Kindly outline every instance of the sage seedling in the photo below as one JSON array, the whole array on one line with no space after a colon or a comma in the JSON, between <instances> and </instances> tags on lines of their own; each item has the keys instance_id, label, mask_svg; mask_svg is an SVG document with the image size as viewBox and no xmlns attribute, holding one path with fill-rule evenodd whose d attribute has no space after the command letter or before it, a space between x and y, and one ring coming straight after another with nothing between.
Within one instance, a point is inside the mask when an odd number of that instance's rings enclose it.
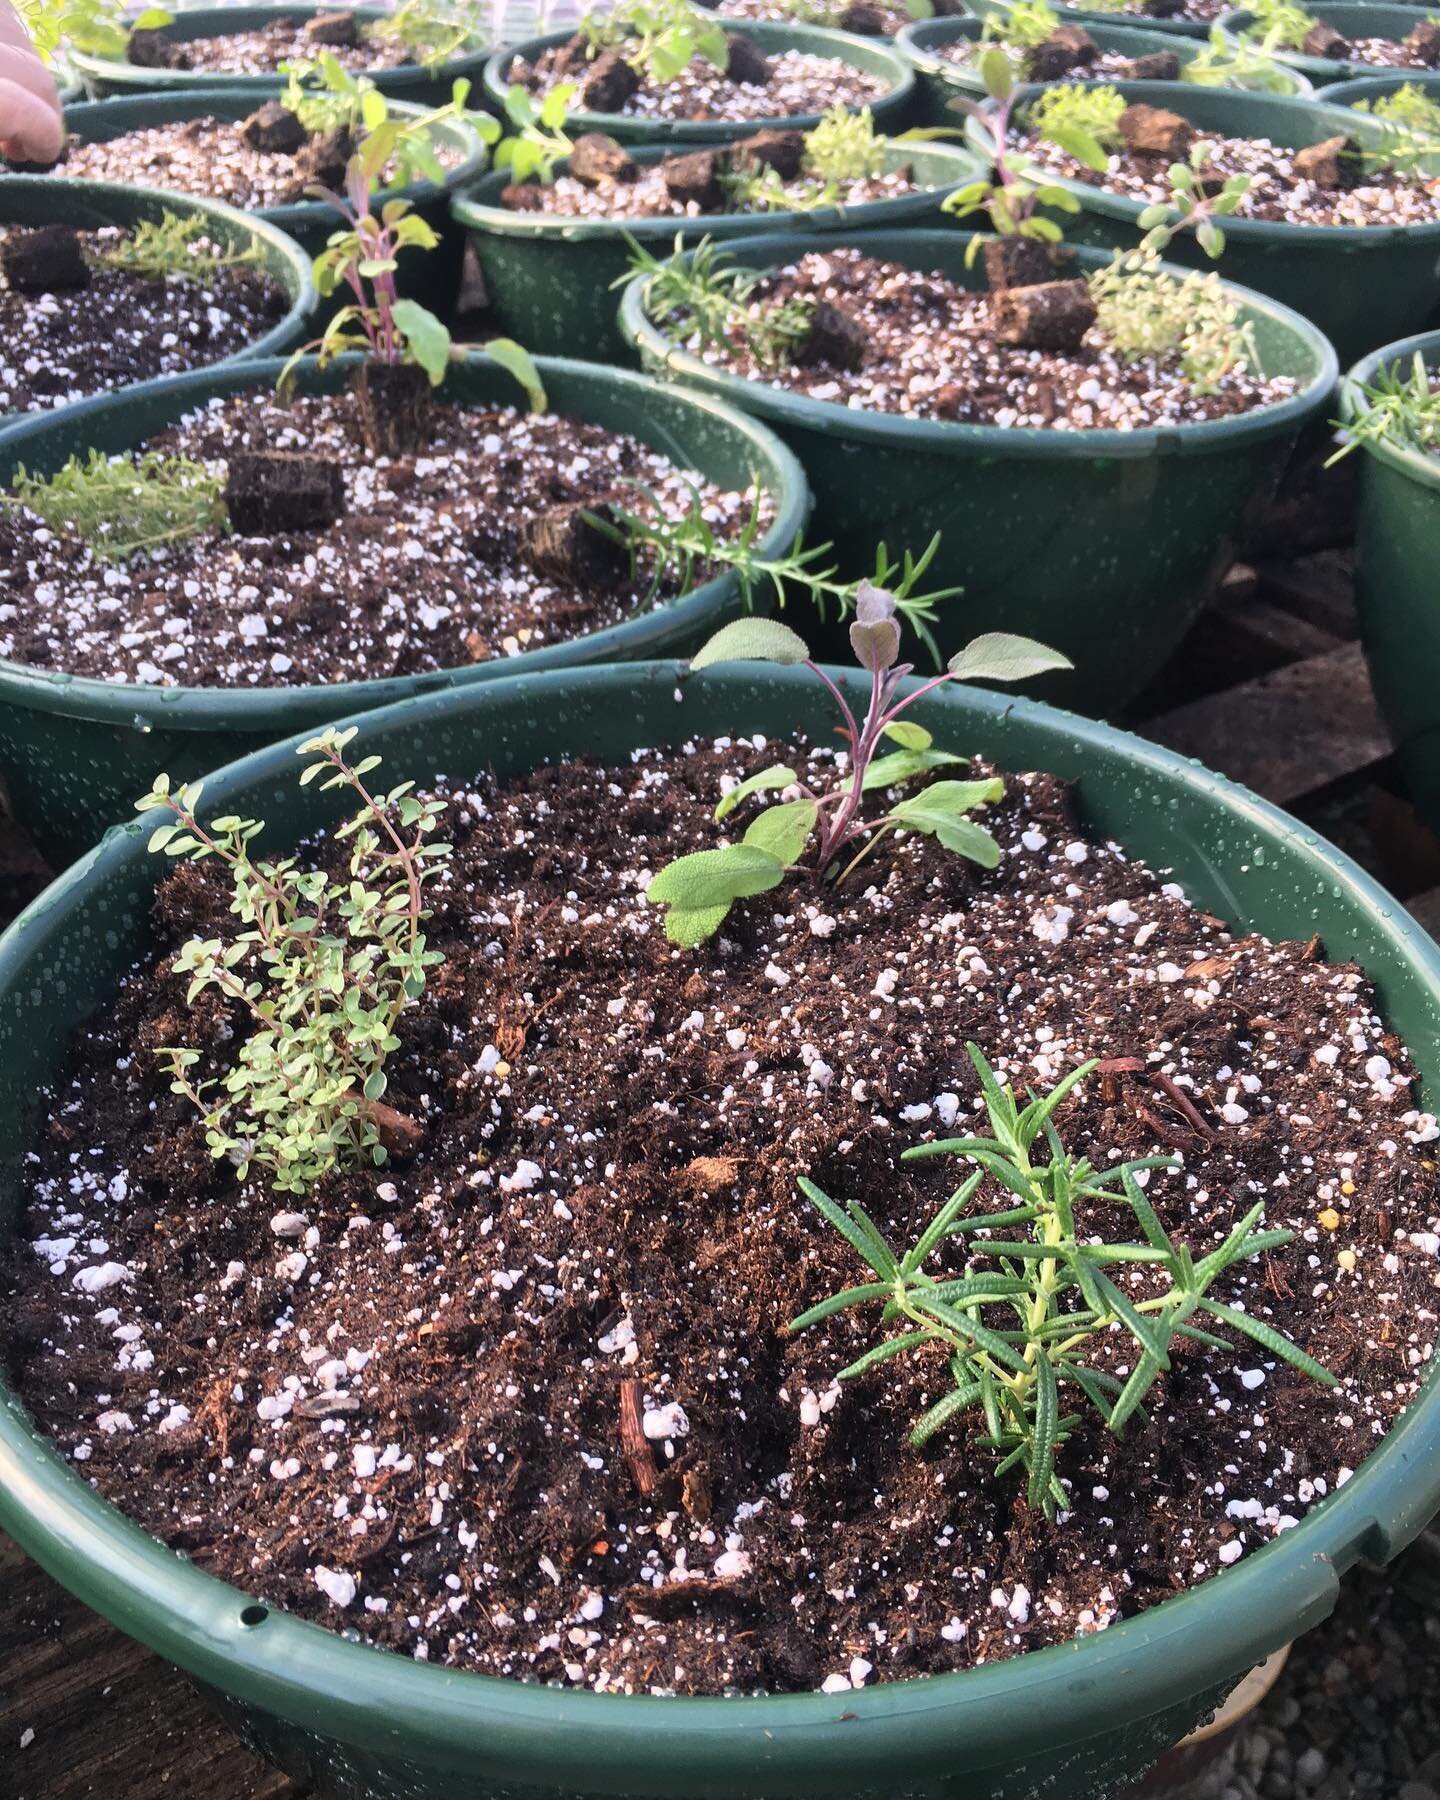
<instances>
[{"instance_id":1,"label":"sage seedling","mask_svg":"<svg viewBox=\"0 0 1440 1800\"><path fill-rule=\"evenodd\" d=\"M1067 1398L1089 1403L1109 1430L1119 1436L1170 1364L1177 1337L1225 1351L1230 1344L1193 1322L1198 1315L1237 1332L1324 1386L1335 1386L1335 1376L1272 1326L1210 1292L1226 1272L1292 1240L1291 1231L1262 1229L1264 1203L1252 1205L1217 1248L1202 1256L1172 1239L1140 1183L1145 1170L1178 1167L1173 1158L1135 1158L1101 1170L1066 1149L1054 1119L1063 1101L1097 1065L1087 1061L1022 1108L973 1042L967 1047L980 1081L990 1132L917 1146L904 1158L956 1157L975 1166L909 1248L897 1254L859 1201L838 1204L807 1178L801 1190L876 1278L830 1296L795 1318L789 1329L798 1332L845 1311L879 1304L881 1326L904 1322L905 1332L882 1340L839 1373L850 1380L898 1356L937 1348L947 1360L948 1390L917 1420L909 1440L918 1449L948 1425L972 1418L979 1428L975 1443L998 1456L996 1474L1024 1470L1028 1502L1052 1519L1070 1505L1057 1462L1083 1415L1064 1411ZM1102 1242L1094 1214L1128 1207L1139 1237ZM1116 1332L1132 1341L1124 1380L1095 1358L1101 1342ZM963 1271L930 1273L925 1266L939 1250L957 1240L963 1248ZM1000 1190L999 1210L968 1213L987 1178ZM1143 1298L1128 1288L1123 1271L1139 1268L1149 1277ZM1035 1155L1043 1132L1048 1161Z\"/></svg>"},{"instance_id":2,"label":"sage seedling","mask_svg":"<svg viewBox=\"0 0 1440 1800\"><path fill-rule=\"evenodd\" d=\"M245 927L233 941L191 938L172 966L188 978L187 1005L209 990L231 1003L248 1026L230 1070L213 1080L197 1077L206 1053L195 1047L165 1047L157 1052L175 1093L188 1099L201 1117L212 1156L231 1159L242 1181L253 1165L267 1170L276 1191L300 1193L334 1170L387 1162L387 1143L419 1135L415 1123L384 1105L386 1060L400 1046L395 1028L443 956L426 945L424 892L452 848L433 841L445 802L418 798L409 782L372 795L364 779L381 761L376 755L350 763L345 754L358 729L328 730L302 744L297 754L311 759L299 780L351 793L358 809L333 835L352 844L346 876L300 868L293 857L262 862L251 855L263 822L232 815L201 824L198 814L204 784L172 785L164 774L137 803L137 812L171 815L150 835L149 850L196 863L213 857L226 867L233 889L230 909Z\"/></svg>"},{"instance_id":3,"label":"sage seedling","mask_svg":"<svg viewBox=\"0 0 1440 1800\"><path fill-rule=\"evenodd\" d=\"M886 792L922 774L965 760L935 746L931 732L903 715L916 700L953 681L1012 680L1071 666L1066 658L1026 637L985 633L952 657L945 671L904 696L898 692L913 666L900 661L901 632L894 595L868 582L858 588L849 641L871 685L864 720L857 720L843 691L813 659L803 639L779 620L746 617L721 628L690 661L693 674L726 661L760 661L806 667L829 690L842 720L840 735L849 747L848 766L829 787L816 791L793 768L777 765L751 776L722 798L715 812L717 823L755 793L783 790L793 795L757 814L738 842L681 857L655 875L646 898L666 908L665 929L671 942L694 948L718 932L736 900L774 889L810 855L812 877L839 885L895 830L932 835L943 847L988 869L997 866L1000 852L991 834L969 816L1004 796L1001 780L939 780L877 814L866 815L865 795ZM887 741L898 748L880 755Z\"/></svg>"}]
</instances>

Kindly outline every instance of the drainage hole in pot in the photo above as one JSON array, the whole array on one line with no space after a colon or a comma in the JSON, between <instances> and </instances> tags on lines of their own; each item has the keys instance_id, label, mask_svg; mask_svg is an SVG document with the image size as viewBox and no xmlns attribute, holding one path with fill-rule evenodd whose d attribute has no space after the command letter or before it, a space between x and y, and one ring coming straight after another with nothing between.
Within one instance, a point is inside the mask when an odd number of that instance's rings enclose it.
<instances>
[{"instance_id":1,"label":"drainage hole in pot","mask_svg":"<svg viewBox=\"0 0 1440 1800\"><path fill-rule=\"evenodd\" d=\"M269 1617L268 1607L260 1604L251 1604L242 1609L240 1616L241 1623L247 1627L255 1627L264 1623Z\"/></svg>"}]
</instances>

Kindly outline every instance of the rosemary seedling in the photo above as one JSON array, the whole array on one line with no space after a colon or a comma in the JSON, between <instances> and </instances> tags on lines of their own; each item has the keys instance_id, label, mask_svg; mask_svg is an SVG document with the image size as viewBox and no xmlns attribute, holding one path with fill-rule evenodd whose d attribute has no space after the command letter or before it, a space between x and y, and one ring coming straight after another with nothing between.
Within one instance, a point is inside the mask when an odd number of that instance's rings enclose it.
<instances>
[{"instance_id":1,"label":"rosemary seedling","mask_svg":"<svg viewBox=\"0 0 1440 1800\"><path fill-rule=\"evenodd\" d=\"M1365 405L1343 424L1344 441L1328 461L1329 467L1363 445L1384 443L1430 455L1440 454L1440 392L1421 352L1416 352L1407 372L1402 373L1400 364L1388 366L1361 389Z\"/></svg>"},{"instance_id":2,"label":"rosemary seedling","mask_svg":"<svg viewBox=\"0 0 1440 1800\"><path fill-rule=\"evenodd\" d=\"M648 886L647 899L665 907L666 936L680 946L695 947L718 932L736 900L774 889L807 860L810 877L839 885L895 830L930 834L947 850L990 869L997 865L1000 852L992 836L969 815L1003 797L1002 781L943 779L875 814L865 812L865 795L889 791L923 773L964 760L934 746L931 732L902 716L916 700L954 680L1014 680L1070 665L1066 659L1030 639L987 633L956 654L943 672L903 697L897 692L913 666L899 661L901 634L894 595L867 582L858 588L849 635L857 659L870 678L869 703L858 721L842 691L812 659L804 640L779 620L752 617L735 621L719 630L690 662L693 673L725 661L765 661L785 665L803 664L825 685L841 714L840 734L849 747L848 768L818 792L792 768L776 765L742 781L715 809L718 822L756 793L783 789L793 796L758 813L737 842L680 857L659 872ZM885 755L877 754L887 740L899 747Z\"/></svg>"},{"instance_id":3,"label":"rosemary seedling","mask_svg":"<svg viewBox=\"0 0 1440 1800\"><path fill-rule=\"evenodd\" d=\"M24 508L58 537L84 543L97 563L122 564L143 556L156 557L178 544L208 533L229 533L230 523L223 499L224 479L196 461L152 452L113 460L93 449L83 460L74 456L55 474L47 478L29 474L22 465L2 503L6 508Z\"/></svg>"},{"instance_id":4,"label":"rosemary seedling","mask_svg":"<svg viewBox=\"0 0 1440 1800\"><path fill-rule=\"evenodd\" d=\"M174 971L189 978L187 1005L209 990L230 1002L248 1030L228 1071L210 1080L196 1074L207 1054L194 1047L167 1047L157 1052L177 1094L185 1096L201 1116L212 1155L231 1159L242 1181L253 1164L266 1169L277 1191L301 1193L333 1170L386 1162L385 1061L399 1046L395 1028L442 956L426 947L424 891L452 847L431 841L445 802L418 798L409 782L372 795L364 779L381 761L374 755L351 764L344 755L357 730L327 730L301 745L298 754L312 759L299 779L350 792L358 809L333 835L352 842L347 875L300 869L294 858L258 861L250 850L264 823L232 815L200 824L201 783L173 787L162 774L136 810L170 814L149 839L150 851L198 862L212 857L224 865L234 887L230 909L245 927L233 941L191 938L175 957Z\"/></svg>"},{"instance_id":5,"label":"rosemary seedling","mask_svg":"<svg viewBox=\"0 0 1440 1800\"><path fill-rule=\"evenodd\" d=\"M628 273L613 285L622 286L637 274L647 277L644 306L652 320L676 327L682 334L696 336L701 349L745 347L762 367L775 368L790 360L795 348L806 338L811 326L814 302L798 297L777 305L765 305L752 298L765 277L759 272L722 263L723 254L709 237L689 251L678 233L671 256L662 260L630 238Z\"/></svg>"},{"instance_id":6,"label":"rosemary seedling","mask_svg":"<svg viewBox=\"0 0 1440 1800\"><path fill-rule=\"evenodd\" d=\"M592 525L628 551L632 581L638 575L642 558L650 561L652 571L647 603L653 603L668 579L682 595L691 591L699 574L724 567L737 575L743 607L750 613L767 597L783 608L792 591L808 597L823 622L832 605L840 619L853 614L861 582L841 580L830 557L833 546L828 542L806 548L799 532L785 554L768 556L760 549L764 531L761 486L756 481L747 518L739 531L720 534L705 516L703 498L692 488L690 505L679 519L668 516L655 492L634 483L649 500L651 511L643 515L612 502L604 512L585 515ZM883 544L878 547L871 584L890 592L901 616L940 666L939 650L931 629L937 621L937 606L963 591L956 586L924 591L920 586L941 544L938 532L918 559L906 551L897 564Z\"/></svg>"},{"instance_id":7,"label":"rosemary seedling","mask_svg":"<svg viewBox=\"0 0 1440 1800\"><path fill-rule=\"evenodd\" d=\"M1052 1519L1070 1505L1056 1462L1083 1417L1063 1410L1069 1398L1089 1403L1109 1430L1119 1436L1170 1363L1176 1337L1224 1351L1231 1345L1193 1322L1198 1317L1226 1326L1321 1384L1335 1386L1335 1377L1272 1326L1211 1293L1226 1272L1292 1240L1291 1231L1262 1229L1264 1203L1254 1204L1217 1248L1202 1256L1172 1239L1140 1183L1144 1170L1179 1166L1168 1158L1134 1159L1099 1171L1066 1149L1054 1118L1063 1100L1097 1064L1086 1062L1022 1109L974 1044L967 1046L980 1080L990 1132L919 1146L905 1158L947 1156L976 1165L907 1251L897 1255L858 1201L839 1205L808 1179L799 1183L804 1194L854 1250L876 1279L832 1295L792 1321L796 1332L849 1309L881 1305L880 1324L905 1323L903 1335L886 1338L840 1372L840 1380L854 1378L897 1356L937 1347L948 1361L949 1390L920 1416L909 1439L917 1449L951 1423L972 1418L980 1428L975 1442L998 1457L996 1474L1024 1470L1028 1502ZM1101 1242L1094 1213L1128 1207L1139 1238ZM1100 1342L1118 1332L1134 1343L1124 1380L1095 1359ZM960 1274L928 1273L925 1266L942 1246L959 1240L966 1257ZM1001 1192L999 1211L967 1212L988 1177ZM1127 1268L1144 1270L1148 1292L1140 1298L1124 1279ZM1036 1157L1042 1134L1049 1159Z\"/></svg>"},{"instance_id":8,"label":"rosemary seedling","mask_svg":"<svg viewBox=\"0 0 1440 1800\"><path fill-rule=\"evenodd\" d=\"M205 219L165 211L159 220L144 220L128 235L113 243L87 249L87 259L99 268L155 279L176 279L200 283L208 282L224 270L259 267L263 258L258 244L227 250L212 239Z\"/></svg>"}]
</instances>

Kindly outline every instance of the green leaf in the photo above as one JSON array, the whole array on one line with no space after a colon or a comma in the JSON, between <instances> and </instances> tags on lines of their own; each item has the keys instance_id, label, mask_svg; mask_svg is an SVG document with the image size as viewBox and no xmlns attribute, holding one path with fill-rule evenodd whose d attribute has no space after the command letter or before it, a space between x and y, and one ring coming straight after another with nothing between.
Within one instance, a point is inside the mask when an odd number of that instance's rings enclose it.
<instances>
[{"instance_id":1,"label":"green leaf","mask_svg":"<svg viewBox=\"0 0 1440 1800\"><path fill-rule=\"evenodd\" d=\"M868 1233L843 1209L806 1177L798 1177L798 1185L802 1193L846 1240L866 1264L889 1285L898 1271L898 1266L886 1246L882 1255L875 1245L873 1224Z\"/></svg>"},{"instance_id":2,"label":"green leaf","mask_svg":"<svg viewBox=\"0 0 1440 1800\"><path fill-rule=\"evenodd\" d=\"M1045 1352L1042 1348L1038 1354L1036 1364L1034 1436L1030 1449L1030 1475L1028 1498L1031 1506L1043 1506L1054 1477L1054 1452L1057 1439L1059 1418L1058 1389L1055 1373Z\"/></svg>"},{"instance_id":3,"label":"green leaf","mask_svg":"<svg viewBox=\"0 0 1440 1800\"><path fill-rule=\"evenodd\" d=\"M1052 671L1072 669L1074 665L1062 654L1028 637L1001 632L987 632L979 635L949 660L948 670L957 679L971 681L1018 681Z\"/></svg>"},{"instance_id":4,"label":"green leaf","mask_svg":"<svg viewBox=\"0 0 1440 1800\"><path fill-rule=\"evenodd\" d=\"M905 749L913 751L923 751L929 749L933 742L933 735L919 724L909 720L899 719L888 722L883 728L882 734L898 743Z\"/></svg>"},{"instance_id":5,"label":"green leaf","mask_svg":"<svg viewBox=\"0 0 1440 1800\"><path fill-rule=\"evenodd\" d=\"M1108 154L1092 134L1080 127L1052 124L1046 127L1046 135L1050 141L1089 168L1100 173L1107 172L1109 165Z\"/></svg>"},{"instance_id":6,"label":"green leaf","mask_svg":"<svg viewBox=\"0 0 1440 1800\"><path fill-rule=\"evenodd\" d=\"M862 793L891 787L937 767L957 764L965 760L956 754L928 748L906 749L871 759L866 769L862 786ZM852 777L842 784L845 791L849 791Z\"/></svg>"},{"instance_id":7,"label":"green leaf","mask_svg":"<svg viewBox=\"0 0 1440 1800\"><path fill-rule=\"evenodd\" d=\"M759 660L786 666L804 663L810 659L809 648L796 632L779 621L761 617L746 617L730 622L714 634L691 659L691 671L697 672L714 664L730 661Z\"/></svg>"},{"instance_id":8,"label":"green leaf","mask_svg":"<svg viewBox=\"0 0 1440 1800\"><path fill-rule=\"evenodd\" d=\"M974 805L989 799L998 799L1003 793L1003 784L997 781L983 782L940 781L933 783L921 793L899 803L892 811L892 819L908 828L935 836L944 847L988 869L997 867L1000 855L999 847L990 833L964 817Z\"/></svg>"},{"instance_id":9,"label":"green leaf","mask_svg":"<svg viewBox=\"0 0 1440 1800\"><path fill-rule=\"evenodd\" d=\"M770 854L787 870L795 865L803 854L819 813L815 801L801 799L770 807L751 823L744 835L743 844L756 847Z\"/></svg>"},{"instance_id":10,"label":"green leaf","mask_svg":"<svg viewBox=\"0 0 1440 1800\"><path fill-rule=\"evenodd\" d=\"M530 353L513 340L504 336L486 340L484 347L485 354L515 380L525 393L532 412L541 413L548 409L548 396L538 369Z\"/></svg>"},{"instance_id":11,"label":"green leaf","mask_svg":"<svg viewBox=\"0 0 1440 1800\"><path fill-rule=\"evenodd\" d=\"M778 885L785 873L784 866L775 855L755 845L745 843L689 854L674 861L652 878L646 897L653 903L688 909L708 908L760 893Z\"/></svg>"},{"instance_id":12,"label":"green leaf","mask_svg":"<svg viewBox=\"0 0 1440 1800\"><path fill-rule=\"evenodd\" d=\"M853 1379L900 1355L935 1341L931 1332L917 1331L886 1341L866 1352L852 1363L838 1371L837 1380Z\"/></svg>"},{"instance_id":13,"label":"green leaf","mask_svg":"<svg viewBox=\"0 0 1440 1800\"><path fill-rule=\"evenodd\" d=\"M956 1415L982 1397L981 1383L975 1382L955 1389L926 1411L912 1430L909 1441L912 1447L919 1449Z\"/></svg>"},{"instance_id":14,"label":"green leaf","mask_svg":"<svg viewBox=\"0 0 1440 1800\"><path fill-rule=\"evenodd\" d=\"M714 812L716 822L721 821L742 802L757 792L789 786L797 780L796 772L782 765L772 765L742 781L721 799Z\"/></svg>"},{"instance_id":15,"label":"green leaf","mask_svg":"<svg viewBox=\"0 0 1440 1800\"><path fill-rule=\"evenodd\" d=\"M1201 1303L1204 1310L1243 1334L1292 1366L1328 1387L1338 1386L1337 1377L1278 1331L1264 1322L1227 1305L1206 1298Z\"/></svg>"},{"instance_id":16,"label":"green leaf","mask_svg":"<svg viewBox=\"0 0 1440 1800\"><path fill-rule=\"evenodd\" d=\"M893 1293L893 1285L887 1281L864 1284L841 1291L807 1310L790 1322L789 1331L798 1332L842 1310L888 1297Z\"/></svg>"},{"instance_id":17,"label":"green leaf","mask_svg":"<svg viewBox=\"0 0 1440 1800\"><path fill-rule=\"evenodd\" d=\"M410 354L425 371L433 386L438 386L444 378L450 357L451 340L448 330L430 311L413 300L403 299L394 302L392 311L395 323L403 336Z\"/></svg>"}]
</instances>

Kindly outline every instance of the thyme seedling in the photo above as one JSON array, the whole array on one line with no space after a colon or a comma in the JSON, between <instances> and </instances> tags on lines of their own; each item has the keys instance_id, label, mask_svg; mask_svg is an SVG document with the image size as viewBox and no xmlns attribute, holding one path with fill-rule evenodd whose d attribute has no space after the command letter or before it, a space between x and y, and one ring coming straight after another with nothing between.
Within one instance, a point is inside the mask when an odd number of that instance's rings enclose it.
<instances>
[{"instance_id":1,"label":"thyme seedling","mask_svg":"<svg viewBox=\"0 0 1440 1800\"><path fill-rule=\"evenodd\" d=\"M111 245L87 249L88 261L101 268L156 279L174 278L205 283L227 269L258 267L262 259L258 246L252 244L240 249L225 249L210 239L206 220L165 211L159 220L143 220L130 234Z\"/></svg>"},{"instance_id":2,"label":"thyme seedling","mask_svg":"<svg viewBox=\"0 0 1440 1800\"><path fill-rule=\"evenodd\" d=\"M1253 13L1255 22L1240 34L1240 40L1272 50L1301 51L1307 38L1318 22L1315 16L1293 0L1252 0L1249 10Z\"/></svg>"},{"instance_id":3,"label":"thyme seedling","mask_svg":"<svg viewBox=\"0 0 1440 1800\"><path fill-rule=\"evenodd\" d=\"M1087 166L1102 171L1107 168L1109 155L1123 148L1124 141L1118 125L1129 104L1115 88L1104 84L1059 84L1043 89L1029 108L1028 125L1040 138L1057 146Z\"/></svg>"},{"instance_id":4,"label":"thyme seedling","mask_svg":"<svg viewBox=\"0 0 1440 1800\"><path fill-rule=\"evenodd\" d=\"M840 1380L854 1378L897 1356L938 1348L948 1360L949 1390L925 1411L910 1434L916 1449L956 1420L971 1418L983 1426L975 1442L999 1457L996 1472L1025 1471L1028 1503L1053 1518L1070 1504L1056 1464L1082 1417L1062 1410L1069 1395L1091 1405L1109 1430L1119 1436L1170 1364L1176 1337L1226 1351L1230 1344L1192 1322L1199 1315L1231 1329L1326 1387L1336 1378L1273 1327L1210 1292L1226 1272L1292 1240L1289 1230L1262 1230L1263 1203L1253 1206L1216 1249L1202 1256L1172 1239L1140 1183L1144 1170L1179 1167L1171 1158L1134 1159L1100 1171L1066 1149L1054 1119L1060 1104L1097 1064L1086 1062L1022 1109L973 1043L967 1046L980 1080L990 1132L916 1147L904 1157L956 1157L976 1165L908 1250L897 1255L859 1202L839 1205L808 1179L799 1183L804 1194L876 1277L831 1296L792 1321L796 1332L847 1310L881 1304L880 1324L905 1323L903 1335L886 1338L840 1372ZM1139 1238L1099 1242L1092 1209L1129 1207ZM1134 1342L1124 1381L1095 1359L1099 1344L1116 1332ZM929 1274L924 1266L942 1246L958 1240L966 1256L961 1274ZM987 1177L1001 1190L1000 1211L966 1215ZM1139 1299L1122 1276L1127 1267L1146 1271L1152 1291ZM1035 1156L1043 1132L1048 1161Z\"/></svg>"},{"instance_id":5,"label":"thyme seedling","mask_svg":"<svg viewBox=\"0 0 1440 1800\"><path fill-rule=\"evenodd\" d=\"M895 830L932 835L947 850L992 869L1000 853L992 836L968 815L1004 796L1001 780L940 780L876 815L866 816L864 798L963 759L934 746L931 732L902 716L917 699L954 680L1017 680L1070 665L1064 657L1031 640L1000 633L983 634L952 658L946 670L903 697L897 691L913 666L899 661L901 636L894 595L867 582L858 588L849 636L858 661L870 677L869 701L863 719L858 721L842 691L813 660L803 639L777 619L745 618L721 628L691 661L693 673L724 661L762 661L807 667L827 688L842 718L840 734L849 747L848 770L828 788L817 792L791 768L775 765L738 784L716 807L717 822L755 793L785 790L795 795L758 813L737 843L680 857L654 876L646 898L666 907L665 930L671 942L693 948L716 934L737 900L776 888L804 861L815 839L811 872L814 878L839 884ZM885 755L876 754L887 740L899 747Z\"/></svg>"},{"instance_id":6,"label":"thyme seedling","mask_svg":"<svg viewBox=\"0 0 1440 1800\"><path fill-rule=\"evenodd\" d=\"M619 0L608 13L591 9L580 20L579 29L586 39L591 57L606 49L616 50L641 77L660 87L673 80L698 56L722 71L728 67L729 51L725 27L712 12L687 0Z\"/></svg>"},{"instance_id":7,"label":"thyme seedling","mask_svg":"<svg viewBox=\"0 0 1440 1800\"><path fill-rule=\"evenodd\" d=\"M227 533L231 527L223 499L224 479L193 460L148 452L135 458L112 459L93 449L84 460L74 457L49 478L31 475L21 466L3 505L24 508L58 536L84 543L98 563L123 564L141 556L155 556L176 544L210 532Z\"/></svg>"},{"instance_id":8,"label":"thyme seedling","mask_svg":"<svg viewBox=\"0 0 1440 1800\"><path fill-rule=\"evenodd\" d=\"M1239 305L1227 297L1216 273L1176 276L1163 269L1154 253L1143 248L1126 253L1117 252L1111 263L1087 277L1097 314L1096 326L1128 361L1178 354L1184 374L1197 394L1214 394L1226 376L1242 366L1262 374L1253 325L1241 322Z\"/></svg>"},{"instance_id":9,"label":"thyme seedling","mask_svg":"<svg viewBox=\"0 0 1440 1800\"><path fill-rule=\"evenodd\" d=\"M198 862L212 857L224 865L234 887L230 908L245 927L233 941L190 939L173 962L175 973L189 976L186 1003L211 990L232 1004L249 1027L230 1070L215 1079L197 1078L205 1053L193 1047L167 1047L157 1052L176 1092L188 1099L202 1118L212 1156L231 1158L242 1181L253 1164L268 1170L276 1191L301 1193L330 1171L386 1162L385 1136L417 1133L414 1123L384 1107L386 1060L399 1045L395 1027L443 956L426 945L424 892L452 847L430 840L445 802L417 798L409 781L372 795L364 779L382 760L374 755L351 764L344 755L357 730L327 730L301 745L298 754L312 759L299 779L351 793L358 809L333 835L352 842L346 877L299 868L294 858L260 862L250 850L264 823L232 815L200 824L201 783L173 787L163 774L135 809L171 815L149 838L150 851Z\"/></svg>"},{"instance_id":10,"label":"thyme seedling","mask_svg":"<svg viewBox=\"0 0 1440 1800\"><path fill-rule=\"evenodd\" d=\"M722 178L734 205L755 210L807 211L840 203L851 184L878 178L884 173L889 140L877 131L868 105L856 113L837 103L804 137L802 181L788 185L774 167L730 169Z\"/></svg>"},{"instance_id":11,"label":"thyme seedling","mask_svg":"<svg viewBox=\"0 0 1440 1800\"><path fill-rule=\"evenodd\" d=\"M721 264L723 254L709 237L689 251L678 233L671 257L661 260L631 238L628 273L613 285L622 286L636 274L646 276L645 303L647 314L657 322L669 320L698 336L700 350L739 344L749 351L763 368L773 368L785 362L810 332L814 302L800 298L765 307L752 299L763 278L759 271Z\"/></svg>"},{"instance_id":12,"label":"thyme seedling","mask_svg":"<svg viewBox=\"0 0 1440 1800\"><path fill-rule=\"evenodd\" d=\"M1059 15L1047 0L1016 0L1005 12L987 15L984 20L981 36L983 43L998 43L1019 51L1034 49L1047 42L1054 34L1061 22Z\"/></svg>"}]
</instances>

